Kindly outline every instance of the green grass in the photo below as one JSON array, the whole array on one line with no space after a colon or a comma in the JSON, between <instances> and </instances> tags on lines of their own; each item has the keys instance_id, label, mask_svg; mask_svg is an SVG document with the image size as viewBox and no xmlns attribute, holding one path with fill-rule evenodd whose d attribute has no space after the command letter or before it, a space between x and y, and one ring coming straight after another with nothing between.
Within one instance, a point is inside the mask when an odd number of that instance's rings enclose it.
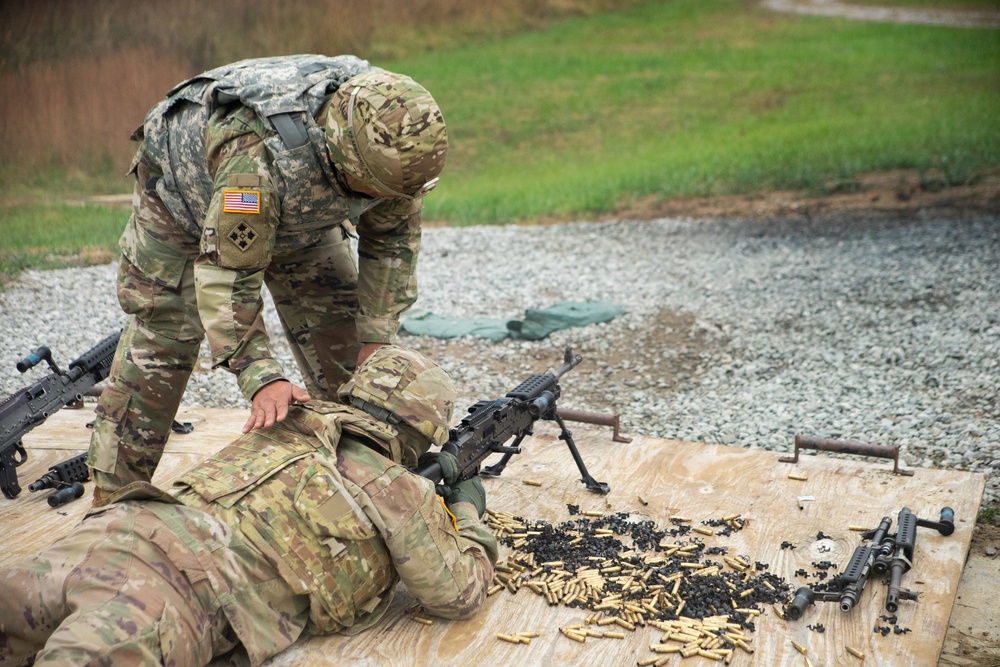
<instances>
[{"instance_id":1,"label":"green grass","mask_svg":"<svg viewBox=\"0 0 1000 667\"><path fill-rule=\"evenodd\" d=\"M412 76L433 91L447 119L452 147L441 184L427 199L426 218L458 224L509 222L547 216L587 216L611 211L637 198L738 193L774 187L819 191L862 173L899 168L939 171L949 185L966 183L1000 168L1000 31L896 25L772 13L738 0L673 0L648 3L635 9L561 21L548 28L409 56L405 61L377 63ZM74 254L75 242L112 249L126 215L120 209L0 206L0 273ZM34 235L15 246L6 217Z\"/></svg>"},{"instance_id":2,"label":"green grass","mask_svg":"<svg viewBox=\"0 0 1000 667\"><path fill-rule=\"evenodd\" d=\"M116 257L117 242L129 214L127 208L90 205L58 204L24 204L0 209L0 229L2 233L0 244L0 282L11 279L24 269L49 269L109 262Z\"/></svg>"},{"instance_id":3,"label":"green grass","mask_svg":"<svg viewBox=\"0 0 1000 667\"><path fill-rule=\"evenodd\" d=\"M428 200L428 216L465 224L523 219L546 214L586 214L609 211L628 197L725 194L769 187L822 188L825 183L865 171L899 168L940 169L949 183L963 183L998 163L1000 128L995 120L1000 103L1000 42L998 32L865 23L746 10L741 3L705 0L663 3L598 18L567 21L545 32L525 34L501 42L410 59L405 65L418 80L426 81L445 111L454 148L440 188Z\"/></svg>"}]
</instances>

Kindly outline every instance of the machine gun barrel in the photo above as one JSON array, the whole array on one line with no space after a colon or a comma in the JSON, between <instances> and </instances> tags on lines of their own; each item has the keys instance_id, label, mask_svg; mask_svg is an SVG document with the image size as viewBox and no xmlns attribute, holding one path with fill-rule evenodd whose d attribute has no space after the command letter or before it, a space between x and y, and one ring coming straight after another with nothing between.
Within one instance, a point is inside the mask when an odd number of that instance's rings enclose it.
<instances>
[{"instance_id":1,"label":"machine gun barrel","mask_svg":"<svg viewBox=\"0 0 1000 667\"><path fill-rule=\"evenodd\" d=\"M889 565L890 580L885 605L887 611L894 613L898 610L899 600L917 600L919 595L915 592L901 587L902 576L912 568L918 526L932 528L945 537L954 532L954 510L947 506L941 509L939 521L919 519L907 506L899 511L896 534L893 538L893 556Z\"/></svg>"},{"instance_id":2,"label":"machine gun barrel","mask_svg":"<svg viewBox=\"0 0 1000 667\"><path fill-rule=\"evenodd\" d=\"M89 481L89 470L86 464L87 453L83 453L50 467L48 472L28 486L29 491L34 492L46 489L57 489L55 493L50 495L48 501L51 506L55 507L82 495L82 482ZM79 486L80 494L74 493Z\"/></svg>"},{"instance_id":3,"label":"machine gun barrel","mask_svg":"<svg viewBox=\"0 0 1000 667\"><path fill-rule=\"evenodd\" d=\"M520 445L524 438L532 434L533 424L540 419L555 421L560 426L562 439L566 442L588 489L601 493L609 492L608 485L594 480L587 471L570 433L555 408L561 392L559 385L560 378L580 363L583 358L566 349L562 366L554 371L530 376L503 397L490 401L479 401L469 409L469 414L450 430L449 438L441 447L442 451L453 454L458 461L459 479L467 479L475 475L498 476L512 456L521 452ZM418 468L413 471L436 482L442 479L441 465L435 462ZM496 453L503 454L501 462L481 470L482 461ZM513 439L510 446L504 445Z\"/></svg>"},{"instance_id":4,"label":"machine gun barrel","mask_svg":"<svg viewBox=\"0 0 1000 667\"><path fill-rule=\"evenodd\" d=\"M846 584L841 591L840 600L841 611L846 612L850 611L858 601L866 585L880 547L885 538L892 523L891 517L884 517L875 530L865 534L868 540L866 544L857 547L852 557L840 578L840 580Z\"/></svg>"}]
</instances>

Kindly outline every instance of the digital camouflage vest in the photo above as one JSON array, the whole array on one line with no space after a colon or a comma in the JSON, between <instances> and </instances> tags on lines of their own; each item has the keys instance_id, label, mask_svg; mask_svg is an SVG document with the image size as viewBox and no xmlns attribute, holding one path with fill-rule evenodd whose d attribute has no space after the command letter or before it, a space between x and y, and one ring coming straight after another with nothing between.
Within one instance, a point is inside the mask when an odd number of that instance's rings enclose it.
<instances>
[{"instance_id":1,"label":"digital camouflage vest","mask_svg":"<svg viewBox=\"0 0 1000 667\"><path fill-rule=\"evenodd\" d=\"M384 456L399 456L400 445L393 430L361 412L339 404L314 401L307 406L292 406L285 421L271 429L249 432L182 476L176 482L170 494L185 505L205 510L240 530L251 543L271 560L294 593L310 597L309 634L323 634L346 630L359 631L378 621L390 602L392 588L398 580L387 549L380 536L380 517L361 488L394 466L359 441L378 447ZM353 479L347 479L337 468L337 449L349 458Z\"/></svg>"},{"instance_id":2,"label":"digital camouflage vest","mask_svg":"<svg viewBox=\"0 0 1000 667\"><path fill-rule=\"evenodd\" d=\"M245 60L208 71L179 84L148 112L143 127L146 154L163 172L154 187L179 226L198 238L213 195L213 174L209 173L206 157L205 131L216 109L237 102L253 110L265 127L262 139L272 158L273 179L281 205L281 223L276 244L281 247L282 240L326 229L347 219L354 220L379 200L347 196L336 183L333 167L328 158L325 133L314 120L326 97L352 76L373 69L368 62L352 56L299 55Z\"/></svg>"}]
</instances>

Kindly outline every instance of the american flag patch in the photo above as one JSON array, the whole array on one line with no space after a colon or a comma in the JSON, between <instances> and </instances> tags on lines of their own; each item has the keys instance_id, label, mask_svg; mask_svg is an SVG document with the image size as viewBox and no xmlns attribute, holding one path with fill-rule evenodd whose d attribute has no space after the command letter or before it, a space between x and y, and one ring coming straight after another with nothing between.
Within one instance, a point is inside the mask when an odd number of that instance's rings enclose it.
<instances>
[{"instance_id":1,"label":"american flag patch","mask_svg":"<svg viewBox=\"0 0 1000 667\"><path fill-rule=\"evenodd\" d=\"M224 190L224 203L223 212L231 213L260 214L260 193L254 191L240 190Z\"/></svg>"}]
</instances>

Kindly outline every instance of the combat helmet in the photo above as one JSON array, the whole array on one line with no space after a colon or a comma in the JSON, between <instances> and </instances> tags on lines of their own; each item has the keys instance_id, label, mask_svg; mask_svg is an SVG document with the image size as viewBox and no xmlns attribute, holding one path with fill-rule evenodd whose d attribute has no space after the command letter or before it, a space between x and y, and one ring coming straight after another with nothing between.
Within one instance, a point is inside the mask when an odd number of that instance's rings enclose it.
<instances>
[{"instance_id":1,"label":"combat helmet","mask_svg":"<svg viewBox=\"0 0 1000 667\"><path fill-rule=\"evenodd\" d=\"M420 456L433 445L440 445L447 440L449 427L457 394L452 379L444 370L418 352L393 345L386 345L378 348L367 358L350 379L339 388L338 394L341 401L364 411L384 422L394 426L405 434L402 464L413 467Z\"/></svg>"},{"instance_id":2,"label":"combat helmet","mask_svg":"<svg viewBox=\"0 0 1000 667\"><path fill-rule=\"evenodd\" d=\"M412 199L423 196L433 188L444 165L448 144L446 127L439 107L428 91L407 76L375 68L350 78L337 89L328 103L324 120L327 145L333 163L345 174L362 183L380 197Z\"/></svg>"}]
</instances>

